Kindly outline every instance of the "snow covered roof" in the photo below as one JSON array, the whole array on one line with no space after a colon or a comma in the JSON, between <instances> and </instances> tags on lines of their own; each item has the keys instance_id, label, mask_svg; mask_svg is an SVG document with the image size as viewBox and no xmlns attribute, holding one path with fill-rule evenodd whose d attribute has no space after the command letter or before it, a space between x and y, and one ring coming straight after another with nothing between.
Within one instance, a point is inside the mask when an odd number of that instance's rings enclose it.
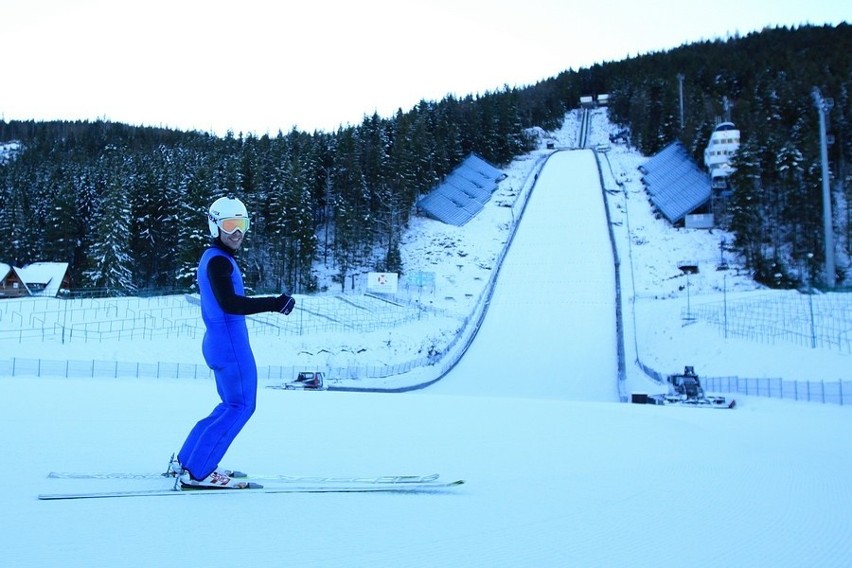
<instances>
[{"instance_id":1,"label":"snow covered roof","mask_svg":"<svg viewBox=\"0 0 852 568\"><path fill-rule=\"evenodd\" d=\"M680 142L673 142L638 168L645 176L641 179L647 188L652 202L668 221L673 224L682 220L690 213L708 202L711 196L711 186L709 177L692 160Z\"/></svg>"},{"instance_id":2,"label":"snow covered roof","mask_svg":"<svg viewBox=\"0 0 852 568\"><path fill-rule=\"evenodd\" d=\"M2 282L8 275L11 271L11 266L7 264L3 263L0 263L0 282Z\"/></svg>"},{"instance_id":3,"label":"snow covered roof","mask_svg":"<svg viewBox=\"0 0 852 568\"><path fill-rule=\"evenodd\" d=\"M478 213L489 200L499 181L505 178L506 174L475 154L470 154L464 161L427 195L418 202L418 207L426 214L445 223L459 226L463 225Z\"/></svg>"},{"instance_id":4,"label":"snow covered roof","mask_svg":"<svg viewBox=\"0 0 852 568\"><path fill-rule=\"evenodd\" d=\"M27 289L30 295L35 296L45 296L52 297L58 294L68 269L68 263L58 262L38 262L29 264L22 268L12 268L18 276L23 284ZM2 272L2 267L8 265L0 265L0 272ZM5 278L8 272L2 276Z\"/></svg>"}]
</instances>

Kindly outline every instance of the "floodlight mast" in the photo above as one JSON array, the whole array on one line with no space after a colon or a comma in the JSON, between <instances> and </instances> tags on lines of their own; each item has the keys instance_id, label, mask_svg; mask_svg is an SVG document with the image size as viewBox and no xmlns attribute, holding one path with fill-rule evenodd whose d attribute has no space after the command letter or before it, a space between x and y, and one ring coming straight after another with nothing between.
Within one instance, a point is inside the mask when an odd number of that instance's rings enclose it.
<instances>
[{"instance_id":1,"label":"floodlight mast","mask_svg":"<svg viewBox=\"0 0 852 568\"><path fill-rule=\"evenodd\" d=\"M825 266L824 264L825 283L828 288L834 288L836 284L836 271L835 266L830 187L827 151L826 119L825 115L833 106L833 100L829 98L823 98L819 88L814 87L812 95L819 114L820 140L820 145L822 176L822 185L824 228Z\"/></svg>"}]
</instances>

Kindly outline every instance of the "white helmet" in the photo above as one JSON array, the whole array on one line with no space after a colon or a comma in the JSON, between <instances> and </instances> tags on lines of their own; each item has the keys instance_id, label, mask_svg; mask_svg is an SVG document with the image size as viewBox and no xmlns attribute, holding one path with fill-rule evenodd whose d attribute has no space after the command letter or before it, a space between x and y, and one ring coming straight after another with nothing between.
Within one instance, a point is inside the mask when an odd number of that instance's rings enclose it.
<instances>
[{"instance_id":1,"label":"white helmet","mask_svg":"<svg viewBox=\"0 0 852 568\"><path fill-rule=\"evenodd\" d=\"M238 199L231 194L227 196L217 199L210 207L208 213L208 224L210 233L213 238L218 237L219 233L220 222L225 219L242 218L246 219L244 234L249 228L249 217L245 205Z\"/></svg>"}]
</instances>

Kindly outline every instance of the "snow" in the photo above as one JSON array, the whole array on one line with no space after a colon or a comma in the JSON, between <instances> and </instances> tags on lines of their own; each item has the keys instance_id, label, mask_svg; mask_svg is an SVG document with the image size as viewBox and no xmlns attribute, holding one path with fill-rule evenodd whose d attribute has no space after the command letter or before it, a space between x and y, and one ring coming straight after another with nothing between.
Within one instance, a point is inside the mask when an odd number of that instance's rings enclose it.
<instances>
[{"instance_id":1,"label":"snow","mask_svg":"<svg viewBox=\"0 0 852 568\"><path fill-rule=\"evenodd\" d=\"M846 435L852 425L848 406L737 396L738 409L721 411L618 403L612 259L592 152L558 152L548 160L543 148L509 165L508 176L481 214L461 228L417 217L406 234L402 252L406 270L435 272L435 290L407 290L409 297L441 313L392 328L360 333L293 336L257 333L251 337L259 365L364 365L410 361L419 348L449 345L459 323L473 312L511 237L486 314L467 353L445 378L427 389L400 394L286 391L262 388L257 412L221 464L254 472L336 476L432 473L468 481L458 489L437 495L254 495L47 502L35 499L38 493L100 489L126 482L45 479L48 471L160 471L196 420L207 414L217 399L210 379L0 377L0 446L7 475L1 491L0 550L13 566L287 565L298 566L718 566L848 566L852 561L850 457ZM850 379L849 353L777 339L773 343L728 336L700 318L687 326L681 314L728 299L777 298L788 293L760 289L726 252L729 270L719 272L721 232L672 229L652 215L635 167L645 158L618 144L606 154L613 170L603 175L621 264L626 362L625 392L659 390L633 363L636 359L664 374L692 365L701 376L781 377L794 380ZM19 342L0 336L1 357L195 363L200 360L199 337L162 337L94 343L53 339ZM340 385L403 385L433 378L434 369L414 369L398 378L339 381ZM576 145L578 122L572 113L561 131L547 134L560 149ZM610 128L602 111L594 112L592 145L604 141ZM688 281L677 266L682 260L699 265ZM17 321L9 310L0 312L5 323Z\"/></svg>"},{"instance_id":2,"label":"snow","mask_svg":"<svg viewBox=\"0 0 852 568\"><path fill-rule=\"evenodd\" d=\"M63 279L68 269L68 263L56 262L36 262L16 269L20 278L27 286L31 288L33 295L45 296L52 297L57 295L60 291ZM2 273L3 266L0 264L0 273ZM39 285L44 286L39 291Z\"/></svg>"}]
</instances>

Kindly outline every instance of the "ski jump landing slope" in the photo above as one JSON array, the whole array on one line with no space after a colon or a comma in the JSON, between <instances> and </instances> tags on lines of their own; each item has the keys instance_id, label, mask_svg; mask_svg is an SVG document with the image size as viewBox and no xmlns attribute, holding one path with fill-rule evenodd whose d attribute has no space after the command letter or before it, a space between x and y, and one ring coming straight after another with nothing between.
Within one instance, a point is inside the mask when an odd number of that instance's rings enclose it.
<instances>
[{"instance_id":1,"label":"ski jump landing slope","mask_svg":"<svg viewBox=\"0 0 852 568\"><path fill-rule=\"evenodd\" d=\"M618 401L617 382L617 349L614 262L608 231L604 200L594 154L589 150L559 152L551 156L540 174L497 278L495 289L482 325L468 350L457 365L441 380L426 390L430 394L467 394L593 401Z\"/></svg>"}]
</instances>

